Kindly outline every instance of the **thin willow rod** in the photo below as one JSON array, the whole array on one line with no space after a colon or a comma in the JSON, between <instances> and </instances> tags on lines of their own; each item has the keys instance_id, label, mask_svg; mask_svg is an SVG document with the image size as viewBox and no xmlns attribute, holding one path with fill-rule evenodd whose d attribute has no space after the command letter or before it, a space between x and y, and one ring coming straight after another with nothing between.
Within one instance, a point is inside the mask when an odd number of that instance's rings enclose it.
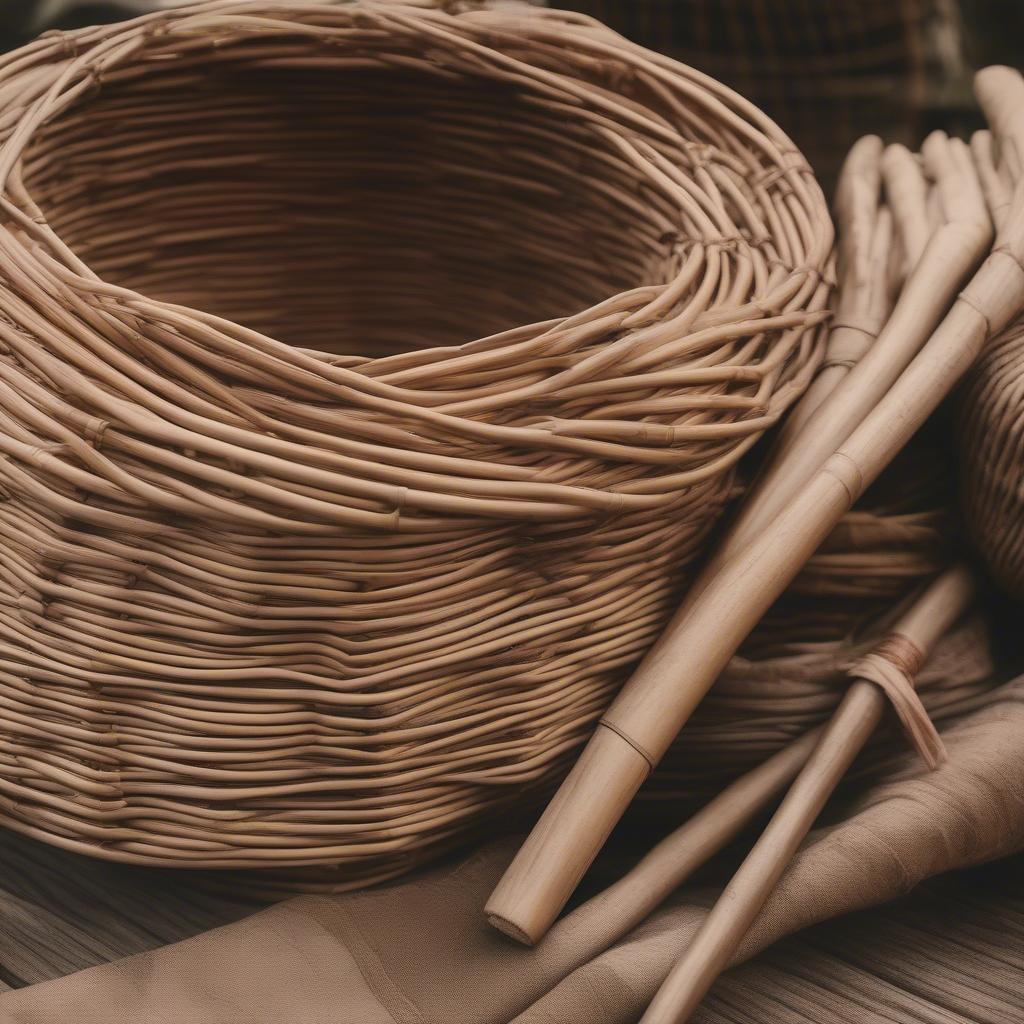
<instances>
[{"instance_id":1,"label":"thin willow rod","mask_svg":"<svg viewBox=\"0 0 1024 1024\"><path fill-rule=\"evenodd\" d=\"M665 631L602 719L601 724L489 901L487 914L498 928L511 927L535 941L546 932L651 768L655 766L738 646L851 505L911 438L977 358L986 342L1012 320L1024 305L1024 182L1018 182L1009 211L989 255L919 352L880 401L783 510L708 582L697 598ZM1024 102L1024 79L1009 69L995 67L978 73L976 94L998 138L1011 111ZM961 249L951 237L952 251L922 304L931 307Z\"/></svg>"},{"instance_id":2,"label":"thin willow rod","mask_svg":"<svg viewBox=\"0 0 1024 1024\"><path fill-rule=\"evenodd\" d=\"M751 925L830 796L880 722L890 698L880 683L895 676L899 683L893 692L911 688L915 675L937 642L970 605L974 590L969 572L962 565L948 570L926 590L900 619L876 651L851 671L854 681L771 819L666 978L643 1017L641 1024L685 1024L723 969L728 965Z\"/></svg>"},{"instance_id":3,"label":"thin willow rod","mask_svg":"<svg viewBox=\"0 0 1024 1024\"><path fill-rule=\"evenodd\" d=\"M553 943L598 919L609 921L611 929L601 940L605 948L629 932L653 912L698 868L739 834L799 772L821 737L821 729L811 729L725 787L694 815L658 843L622 878L566 915L552 930L549 940Z\"/></svg>"},{"instance_id":4,"label":"thin willow rod","mask_svg":"<svg viewBox=\"0 0 1024 1024\"><path fill-rule=\"evenodd\" d=\"M877 336L891 310L891 298L897 290L890 281L888 269L895 238L891 207L881 202L883 148L881 140L874 136L865 136L852 147L843 165L837 184L834 205L838 236L837 264L839 269L834 318L829 327L829 340L824 361L808 390L786 418L775 444L774 458L780 458L789 439L797 435L807 420L860 360Z\"/></svg>"}]
</instances>

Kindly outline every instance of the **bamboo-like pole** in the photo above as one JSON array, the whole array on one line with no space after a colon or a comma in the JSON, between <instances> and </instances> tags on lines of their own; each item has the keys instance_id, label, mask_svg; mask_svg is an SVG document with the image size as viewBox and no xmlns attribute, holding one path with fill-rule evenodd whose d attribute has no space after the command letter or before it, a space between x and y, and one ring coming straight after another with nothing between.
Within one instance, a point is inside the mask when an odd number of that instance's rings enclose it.
<instances>
[{"instance_id":1,"label":"bamboo-like pole","mask_svg":"<svg viewBox=\"0 0 1024 1024\"><path fill-rule=\"evenodd\" d=\"M924 344L955 297L957 290L982 261L992 242L992 226L973 159L966 144L936 131L926 139L921 152L946 219L927 239L882 330L838 386L806 416L797 408L796 431L770 457L723 543L718 548L700 580L707 580L723 563L738 552L782 510L881 399ZM906 182L913 170L897 163L897 174L892 165L898 158L889 153L889 181ZM918 227L911 238L918 247L928 228L912 213L904 219ZM698 583L686 601L691 603L702 588ZM844 326L842 310L837 310L838 325ZM897 192L898 200L905 203L905 191Z\"/></svg>"},{"instance_id":2,"label":"bamboo-like pole","mask_svg":"<svg viewBox=\"0 0 1024 1024\"><path fill-rule=\"evenodd\" d=\"M837 785L880 722L888 700L882 689L870 680L855 678L807 761L769 823L664 982L643 1017L641 1024L685 1024L719 974L728 966L747 931ZM909 651L918 669L938 641L970 605L973 589L969 572L961 565L942 574L898 621L888 642Z\"/></svg>"},{"instance_id":3,"label":"bamboo-like pole","mask_svg":"<svg viewBox=\"0 0 1024 1024\"><path fill-rule=\"evenodd\" d=\"M817 727L792 741L756 767L734 780L682 825L663 839L618 881L575 909L556 924L547 937L548 942L559 942L563 936L571 943L576 935L599 935L602 948L606 948L637 926L682 884L694 870L706 862L751 823L797 775L820 740L823 727Z\"/></svg>"},{"instance_id":4,"label":"bamboo-like pole","mask_svg":"<svg viewBox=\"0 0 1024 1024\"><path fill-rule=\"evenodd\" d=\"M1024 307L1024 183L1018 180L1009 211L992 251L929 339L877 406L778 512L704 587L696 600L675 617L602 720L592 738L489 900L486 911L494 925L535 942L547 931L639 787L747 634L849 508L926 420L976 358L986 340ZM976 93L998 138L1024 105L1024 79L1009 68L989 68L979 73ZM929 288L912 289L918 309L905 307L902 315L913 322L937 313L936 294L948 292L965 238L960 232L933 239L924 255L935 275Z\"/></svg>"}]
</instances>

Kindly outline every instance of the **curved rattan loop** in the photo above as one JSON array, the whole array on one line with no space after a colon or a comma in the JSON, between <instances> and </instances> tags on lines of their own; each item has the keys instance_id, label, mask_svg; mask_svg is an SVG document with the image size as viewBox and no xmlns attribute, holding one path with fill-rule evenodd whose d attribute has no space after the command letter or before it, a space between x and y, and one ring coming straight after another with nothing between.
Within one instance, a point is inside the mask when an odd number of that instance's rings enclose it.
<instances>
[{"instance_id":1,"label":"curved rattan loop","mask_svg":"<svg viewBox=\"0 0 1024 1024\"><path fill-rule=\"evenodd\" d=\"M108 27L45 37L0 62L0 484L1 816L12 827L114 859L187 866L341 865L346 884L394 873L552 778L668 617L690 562L734 486L732 467L803 389L821 357L832 232L820 192L804 161L772 122L721 85L574 16L500 6L214 2Z\"/></svg>"}]
</instances>

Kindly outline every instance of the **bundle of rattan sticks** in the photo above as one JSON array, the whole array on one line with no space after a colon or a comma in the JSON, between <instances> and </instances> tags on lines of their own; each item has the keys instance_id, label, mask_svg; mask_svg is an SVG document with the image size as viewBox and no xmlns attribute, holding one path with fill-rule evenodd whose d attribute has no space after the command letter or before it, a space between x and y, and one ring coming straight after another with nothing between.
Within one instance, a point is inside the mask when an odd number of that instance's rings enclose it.
<instances>
[{"instance_id":1,"label":"bundle of rattan sticks","mask_svg":"<svg viewBox=\"0 0 1024 1024\"><path fill-rule=\"evenodd\" d=\"M751 633L677 737L639 796L663 809L665 799L707 798L834 711L849 683L848 670L870 652L892 626L896 610L906 596L948 563L957 545L958 525L953 509L955 462L950 452L947 423L928 423L837 526ZM783 427L784 438L799 434L799 426L867 352L887 320L906 277L934 230L943 222L938 179L930 185L925 173L941 174L937 157L950 143L936 135L924 147L931 157L915 157L898 144L884 148L876 137L865 138L853 148L844 167L835 202L840 252L840 280L828 352L807 396ZM929 716L937 723L962 712L991 684L991 668L981 616L973 616L940 642L917 678ZM961 462L972 467L967 452Z\"/></svg>"},{"instance_id":2,"label":"bundle of rattan sticks","mask_svg":"<svg viewBox=\"0 0 1024 1024\"><path fill-rule=\"evenodd\" d=\"M678 808L711 798L732 780L833 714L848 686L850 668L868 655L891 629L903 603L954 559L960 541L955 492L956 461L950 452L949 423L942 417L928 423L837 525L744 642L676 738L639 796L649 817L680 813ZM839 245L839 281L826 356L808 392L782 426L783 439L796 438L800 426L865 356L887 320L909 272L943 219L938 202L940 183L954 168L940 157L953 142L936 135L925 144L929 159L869 136L854 146L844 166L834 203ZM939 722L960 713L991 685L992 669L982 615L973 615L940 642L917 678L930 719ZM878 744L891 743L894 737L880 734Z\"/></svg>"},{"instance_id":3,"label":"bundle of rattan sticks","mask_svg":"<svg viewBox=\"0 0 1024 1024\"><path fill-rule=\"evenodd\" d=\"M849 507L901 449L974 362L985 344L1024 310L1024 126L1024 78L1007 68L989 68L978 76L976 94L992 128L967 144L935 134L926 141L919 161L900 149L882 151L878 139L861 140L848 161L839 198L841 222L840 289L833 334L858 331L865 345L848 373L822 374L796 410L734 523L668 628L635 673L487 905L493 923L513 936L533 942L543 935L626 804L744 637ZM687 1020L720 970L729 963L759 911L825 802L892 703L925 761L934 766L943 758L943 745L913 686L934 646L972 604L972 576L961 566L951 566L900 615L876 649L850 669L852 684L826 728L792 772L796 778L768 826L658 992L643 1019L646 1024L674 1024ZM965 401L968 439L984 415L996 426L989 453L1012 436L1015 403L1006 377L1006 339L988 350ZM987 543L993 562L1012 562L1020 529L999 545ZM992 480L992 455L969 455ZM899 293L893 305L880 298L895 277ZM735 826L734 807L725 807L719 826ZM879 183L884 183L886 203L879 205ZM1001 515L1013 502L1005 495ZM902 270L893 271L893 251Z\"/></svg>"},{"instance_id":4,"label":"bundle of rattan sticks","mask_svg":"<svg viewBox=\"0 0 1024 1024\"><path fill-rule=\"evenodd\" d=\"M4 825L106 858L187 867L334 867L347 886L402 871L551 781L667 620L707 533L735 488L735 464L803 391L823 356L833 229L809 167L773 123L724 87L576 16L503 7L454 11L446 4L300 4L222 0L96 29L47 36L0 61L0 651L0 814Z\"/></svg>"}]
</instances>

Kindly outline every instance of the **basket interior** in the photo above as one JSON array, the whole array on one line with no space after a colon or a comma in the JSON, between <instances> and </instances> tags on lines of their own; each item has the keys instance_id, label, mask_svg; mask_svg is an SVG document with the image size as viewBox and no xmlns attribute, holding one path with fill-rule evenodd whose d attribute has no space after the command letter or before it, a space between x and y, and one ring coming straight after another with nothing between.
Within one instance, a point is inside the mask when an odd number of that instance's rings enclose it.
<instances>
[{"instance_id":1,"label":"basket interior","mask_svg":"<svg viewBox=\"0 0 1024 1024\"><path fill-rule=\"evenodd\" d=\"M53 229L101 277L149 296L214 313L296 346L370 357L464 341L573 312L645 280L663 228L616 181L627 174L619 157L589 129L565 126L566 118L536 95L509 82L421 69L373 67L373 62L273 62L244 51L191 67L119 72L40 130L26 158L25 183Z\"/></svg>"}]
</instances>

